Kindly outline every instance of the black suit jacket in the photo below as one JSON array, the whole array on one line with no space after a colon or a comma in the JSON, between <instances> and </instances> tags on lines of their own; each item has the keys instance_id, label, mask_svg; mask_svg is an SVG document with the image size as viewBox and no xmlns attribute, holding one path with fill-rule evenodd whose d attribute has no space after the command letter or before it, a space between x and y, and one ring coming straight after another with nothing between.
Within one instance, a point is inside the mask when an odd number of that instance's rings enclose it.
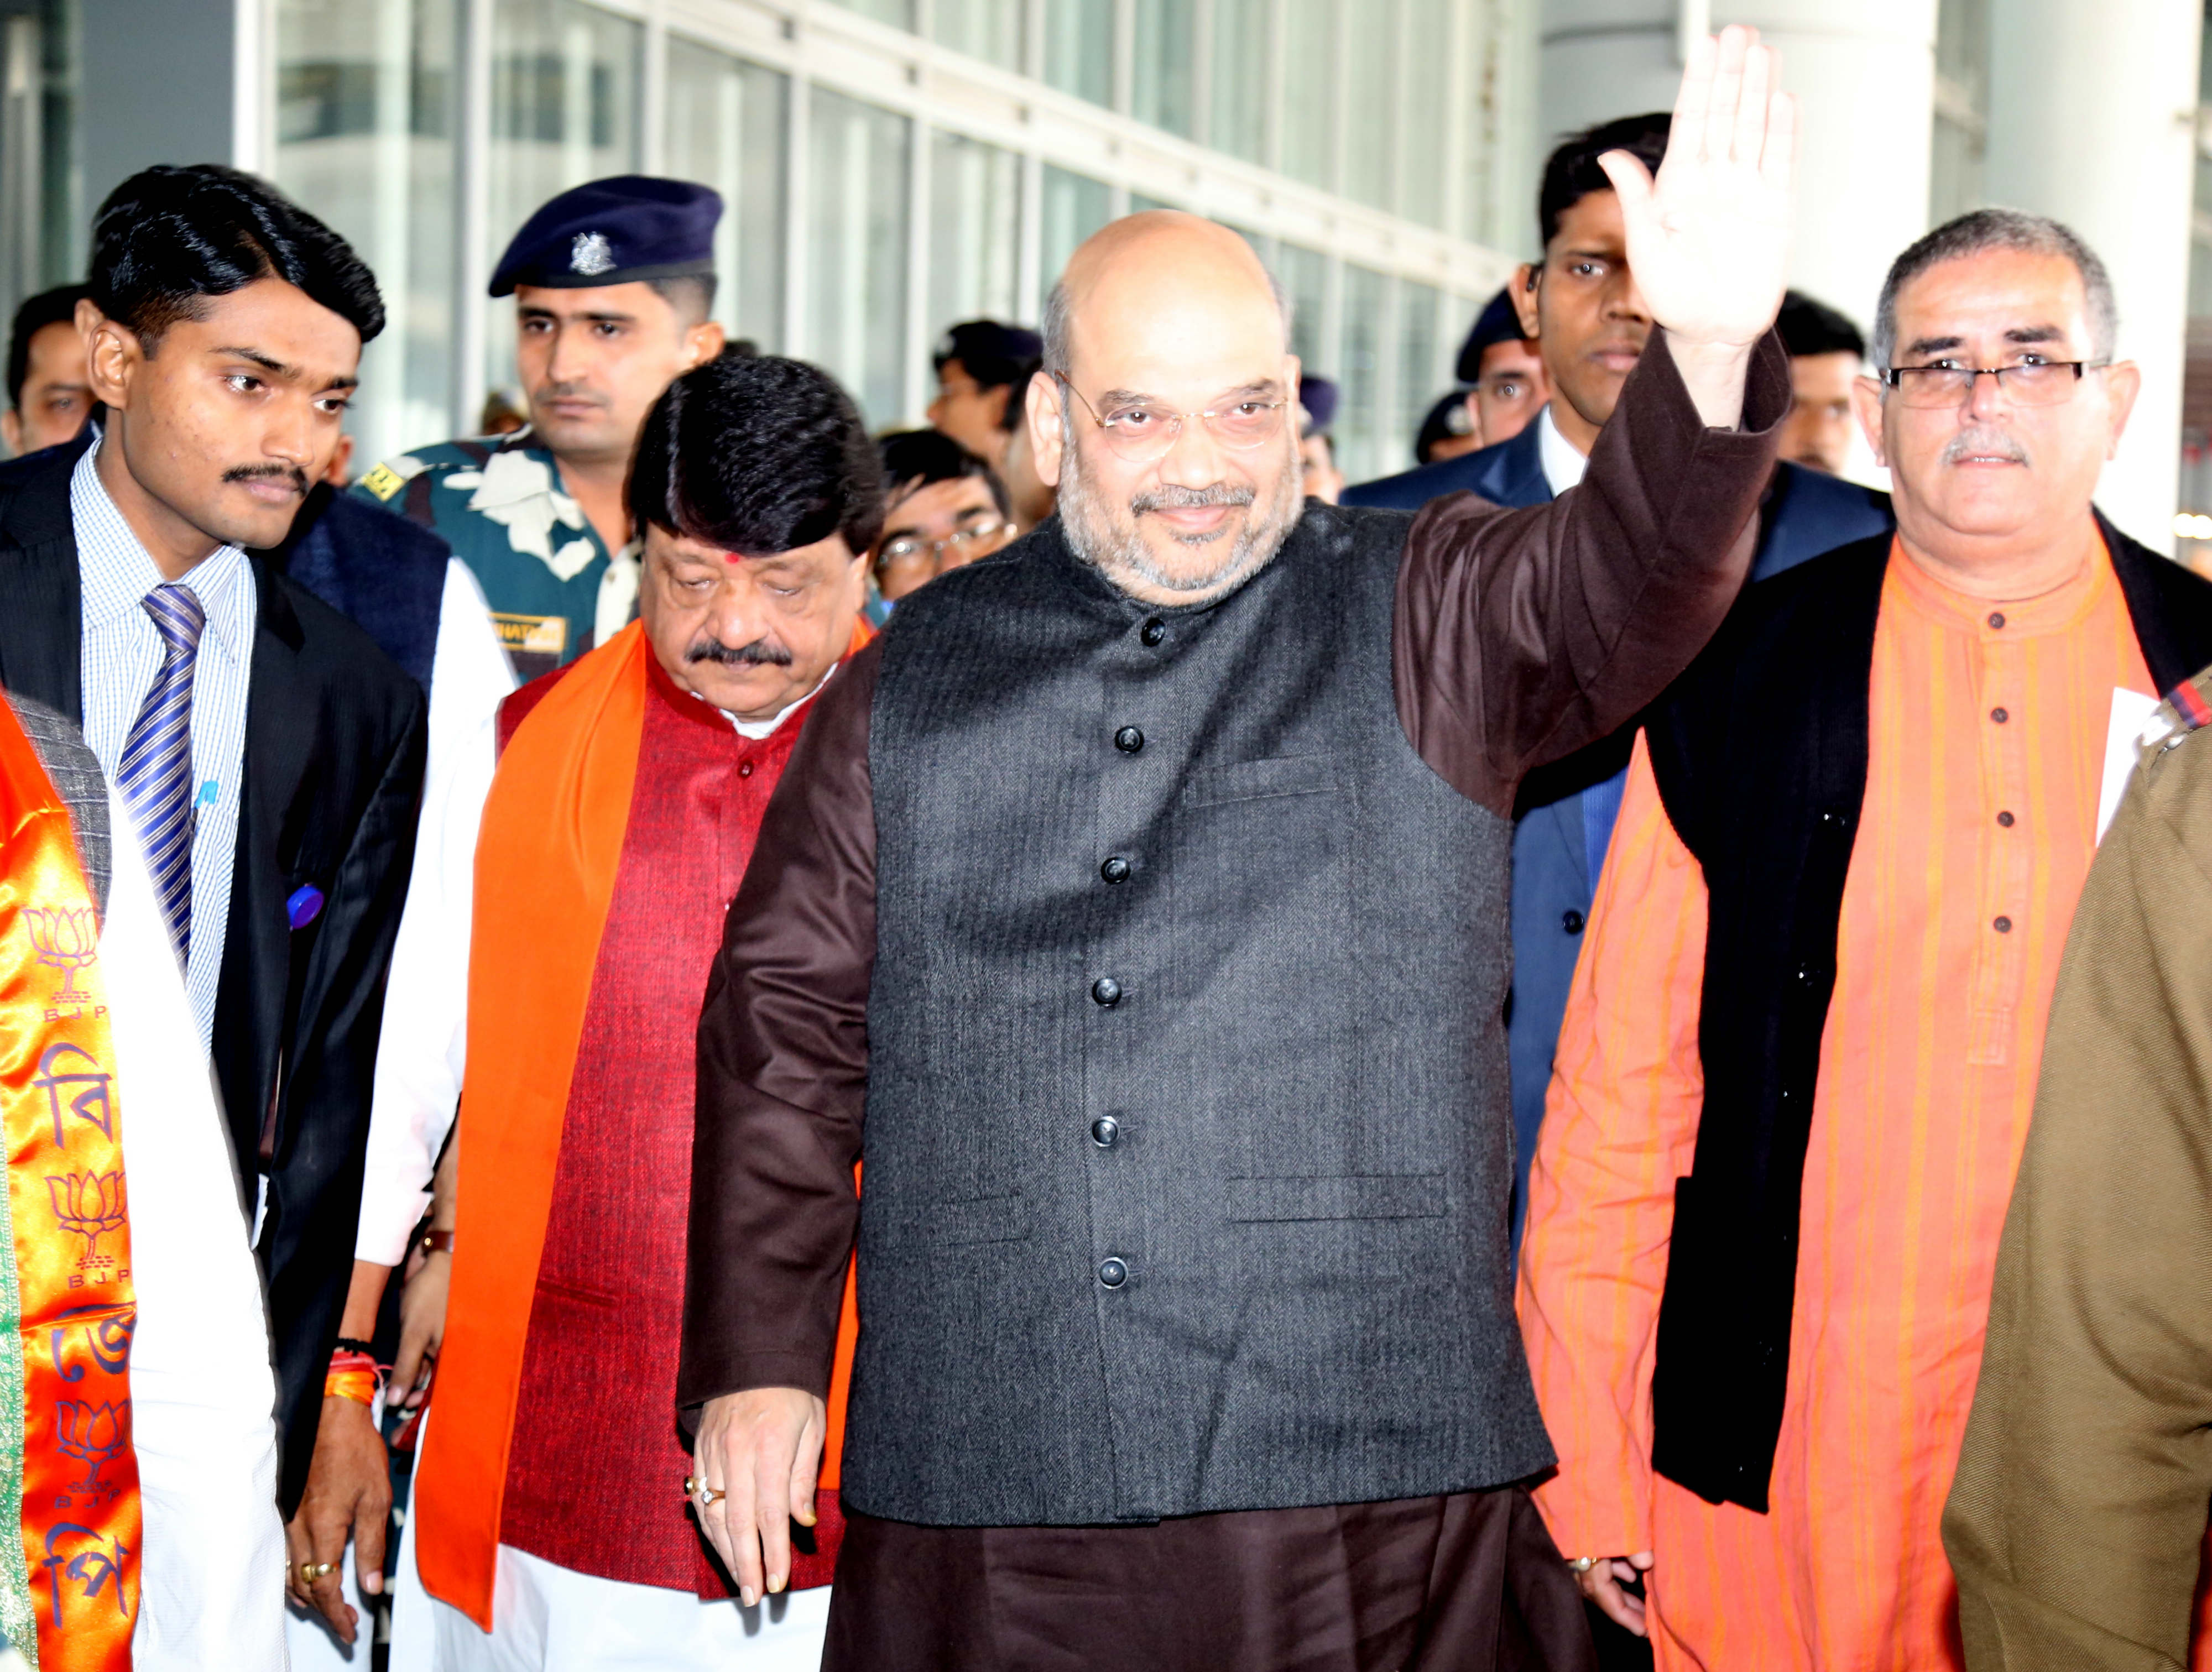
<instances>
[{"instance_id":1,"label":"black suit jacket","mask_svg":"<svg viewBox=\"0 0 2212 1672\"><path fill-rule=\"evenodd\" d=\"M267 1213L257 1251L267 1282L283 1450L281 1503L288 1517L297 1505L313 1449L325 1370L349 1283L385 978L412 858L425 751L426 697L359 627L258 557L253 559L258 617L252 655L236 860L212 1035L212 1052L249 1215L256 1172L267 1173ZM69 495L70 476L86 440L0 466L0 684L82 722L80 567ZM306 885L323 891L326 903L313 921L295 931L288 921L287 899Z\"/></svg>"},{"instance_id":2,"label":"black suit jacket","mask_svg":"<svg viewBox=\"0 0 2212 1672\"><path fill-rule=\"evenodd\" d=\"M1678 1181L1652 1386L1655 1471L1706 1499L1765 1512L1787 1391L1803 1181L1825 1028L1838 975L1839 916L1863 810L1870 749L1870 674L1893 543L1881 536L1845 547L1745 593L1702 656L1650 710L1647 730L1655 777L1671 824L1698 862L1709 896L1698 1037L1704 1091L1692 1171ZM2099 521L2147 668L2157 690L2169 692L2212 662L2212 584L2124 536L2100 516Z\"/></svg>"}]
</instances>

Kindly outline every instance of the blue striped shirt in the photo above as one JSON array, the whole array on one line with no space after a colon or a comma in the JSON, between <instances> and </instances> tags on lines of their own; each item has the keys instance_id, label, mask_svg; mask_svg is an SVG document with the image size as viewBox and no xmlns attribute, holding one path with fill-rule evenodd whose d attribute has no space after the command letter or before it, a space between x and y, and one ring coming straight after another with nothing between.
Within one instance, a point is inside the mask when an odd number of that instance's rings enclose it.
<instances>
[{"instance_id":1,"label":"blue striped shirt","mask_svg":"<svg viewBox=\"0 0 2212 1672\"><path fill-rule=\"evenodd\" d=\"M204 1046L209 1043L223 952L236 850L246 713L258 597L251 566L240 547L223 544L182 577L205 611L206 622L196 657L191 714L193 776L198 786L191 854L191 935L185 985ZM125 740L161 665L162 641L141 601L165 579L100 483L95 462L104 439L84 454L72 474L70 497L80 568L82 682L85 738L105 773L114 781Z\"/></svg>"}]
</instances>

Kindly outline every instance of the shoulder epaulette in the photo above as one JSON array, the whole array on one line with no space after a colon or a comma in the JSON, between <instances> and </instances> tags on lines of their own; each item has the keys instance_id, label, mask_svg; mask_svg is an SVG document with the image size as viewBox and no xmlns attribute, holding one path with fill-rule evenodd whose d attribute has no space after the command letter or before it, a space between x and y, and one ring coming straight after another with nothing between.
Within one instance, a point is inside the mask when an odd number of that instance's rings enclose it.
<instances>
[{"instance_id":1,"label":"shoulder epaulette","mask_svg":"<svg viewBox=\"0 0 2212 1672\"><path fill-rule=\"evenodd\" d=\"M2212 668L2208 668L2169 691L2138 737L2138 759L2144 763L2185 742L2194 732L2212 725Z\"/></svg>"}]
</instances>

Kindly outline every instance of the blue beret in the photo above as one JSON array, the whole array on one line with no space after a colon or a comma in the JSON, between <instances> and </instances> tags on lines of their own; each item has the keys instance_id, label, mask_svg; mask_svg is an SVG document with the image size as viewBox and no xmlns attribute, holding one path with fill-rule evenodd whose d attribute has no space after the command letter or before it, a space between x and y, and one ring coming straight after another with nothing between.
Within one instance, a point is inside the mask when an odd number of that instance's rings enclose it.
<instances>
[{"instance_id":1,"label":"blue beret","mask_svg":"<svg viewBox=\"0 0 2212 1672\"><path fill-rule=\"evenodd\" d=\"M933 354L933 368L940 373L948 362L957 360L980 385L994 387L1012 380L1026 363L1041 359L1043 349L1042 337L1035 331L986 319L953 325L940 337Z\"/></svg>"},{"instance_id":2,"label":"blue beret","mask_svg":"<svg viewBox=\"0 0 2212 1672\"><path fill-rule=\"evenodd\" d=\"M1334 380L1316 374L1304 374L1300 378L1298 399L1306 416L1305 434L1326 433L1332 423L1339 405L1340 393L1338 386Z\"/></svg>"},{"instance_id":3,"label":"blue beret","mask_svg":"<svg viewBox=\"0 0 2212 1672\"><path fill-rule=\"evenodd\" d=\"M1430 463L1430 449L1448 438L1464 437L1473 433L1473 423L1467 408L1467 398L1473 391L1460 386L1438 398L1425 415L1413 443L1413 455L1417 465Z\"/></svg>"},{"instance_id":4,"label":"blue beret","mask_svg":"<svg viewBox=\"0 0 2212 1672\"><path fill-rule=\"evenodd\" d=\"M520 285L559 288L599 287L644 280L705 276L714 272L713 242L724 205L720 194L704 185L665 178L626 174L595 181L562 192L539 208L517 233L495 268L489 289L493 298L508 295Z\"/></svg>"},{"instance_id":5,"label":"blue beret","mask_svg":"<svg viewBox=\"0 0 2212 1672\"><path fill-rule=\"evenodd\" d=\"M1524 333L1508 288L1498 292L1484 308L1461 350L1455 371L1460 383L1471 385L1480 381L1481 356L1486 350L1497 343L1521 340Z\"/></svg>"}]
</instances>

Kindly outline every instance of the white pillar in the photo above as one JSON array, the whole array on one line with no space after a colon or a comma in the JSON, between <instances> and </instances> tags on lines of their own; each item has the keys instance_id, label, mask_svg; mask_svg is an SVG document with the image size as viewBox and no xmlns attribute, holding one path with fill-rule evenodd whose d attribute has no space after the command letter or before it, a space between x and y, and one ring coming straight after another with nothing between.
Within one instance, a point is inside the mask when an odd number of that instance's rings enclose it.
<instances>
[{"instance_id":1,"label":"white pillar","mask_svg":"<svg viewBox=\"0 0 2212 1672\"><path fill-rule=\"evenodd\" d=\"M1880 283L1892 258L1927 228L1936 0L1713 0L1708 9L1695 0L1545 0L1540 112L1545 143L1612 117L1671 107L1680 79L1676 36L1685 9L1709 11L1711 25L1753 24L1783 56L1784 84L1799 97L1802 114L1798 210L1791 271L1793 285L1870 327ZM2058 10L2069 0L2048 0Z\"/></svg>"},{"instance_id":2,"label":"white pillar","mask_svg":"<svg viewBox=\"0 0 2212 1672\"><path fill-rule=\"evenodd\" d=\"M2122 317L2118 352L2142 366L2143 391L2118 457L2106 469L2098 501L2119 527L2157 550L2171 552L2177 498L2202 5L2197 0L1996 0L1992 6L1986 194L1991 202L2051 216L2071 226L2100 255L2112 271Z\"/></svg>"}]
</instances>

